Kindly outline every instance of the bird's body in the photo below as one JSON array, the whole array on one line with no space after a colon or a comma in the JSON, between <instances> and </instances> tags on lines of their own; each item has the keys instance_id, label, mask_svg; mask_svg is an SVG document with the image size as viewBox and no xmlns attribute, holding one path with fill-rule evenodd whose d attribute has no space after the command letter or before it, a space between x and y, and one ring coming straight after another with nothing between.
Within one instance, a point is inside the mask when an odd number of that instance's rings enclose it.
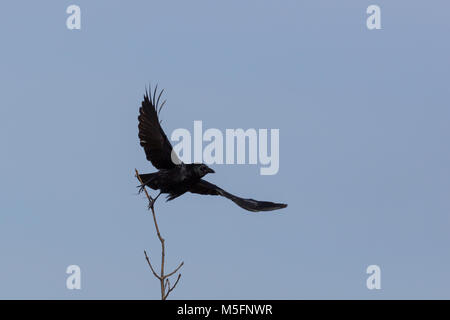
<instances>
[{"instance_id":1,"label":"bird's body","mask_svg":"<svg viewBox=\"0 0 450 320\"><path fill-rule=\"evenodd\" d=\"M154 173L146 174L141 174L140 177L143 182L143 185L150 187L154 190L158 190L162 193L167 193L168 195L167 199L171 200L189 191L191 187L198 183L205 174L212 171L206 171L212 169L206 168L205 172L202 176L202 169L204 165L200 164L183 164L177 165L170 169L162 169Z\"/></svg>"},{"instance_id":2,"label":"bird's body","mask_svg":"<svg viewBox=\"0 0 450 320\"><path fill-rule=\"evenodd\" d=\"M165 102L165 100L159 107L159 102L163 91L156 97L157 88L155 88L153 94L146 93L140 109L139 122L139 134L140 144L144 149L147 158L158 170L157 172L139 175L140 180L142 181L141 190L147 186L162 193L168 194L167 201L172 200L188 192L206 195L219 195L227 198L246 210L255 212L260 211L268 211L285 208L286 204L240 198L227 192L219 187L202 179L207 173L214 173L214 171L205 164L185 164L179 160L160 125L158 114Z\"/></svg>"}]
</instances>

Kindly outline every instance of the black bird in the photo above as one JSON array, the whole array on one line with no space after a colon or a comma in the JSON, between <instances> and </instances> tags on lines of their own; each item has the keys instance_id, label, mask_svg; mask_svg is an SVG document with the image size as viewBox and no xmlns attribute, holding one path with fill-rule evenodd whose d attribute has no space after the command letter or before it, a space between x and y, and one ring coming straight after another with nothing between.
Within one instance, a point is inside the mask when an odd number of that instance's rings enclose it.
<instances>
[{"instance_id":1,"label":"black bird","mask_svg":"<svg viewBox=\"0 0 450 320\"><path fill-rule=\"evenodd\" d=\"M231 200L239 206L244 209L255 212L262 211L269 211L287 207L287 204L277 203L240 198L227 192L219 187L202 179L207 174L216 172L204 164L185 164L178 158L160 124L159 114L166 101L159 103L164 89L156 97L157 91L157 85L153 92L153 96L150 88L150 94L146 91L139 111L138 124L140 144L144 149L147 158L158 171L154 173L144 174L139 175L142 185L140 185L140 193L147 186L155 190L160 190L159 194L150 204L151 207L161 193L168 193L167 201L172 200L188 192L206 195L218 195L223 196Z\"/></svg>"}]
</instances>

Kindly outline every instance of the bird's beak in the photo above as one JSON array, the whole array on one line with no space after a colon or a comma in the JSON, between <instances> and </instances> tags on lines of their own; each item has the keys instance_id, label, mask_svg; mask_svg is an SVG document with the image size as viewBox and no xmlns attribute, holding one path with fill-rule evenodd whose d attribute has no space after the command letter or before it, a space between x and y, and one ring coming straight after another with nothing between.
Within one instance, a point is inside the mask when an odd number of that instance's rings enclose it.
<instances>
[{"instance_id":1,"label":"bird's beak","mask_svg":"<svg viewBox=\"0 0 450 320\"><path fill-rule=\"evenodd\" d=\"M208 168L207 172L210 173L215 173L215 171L213 169L209 168Z\"/></svg>"}]
</instances>

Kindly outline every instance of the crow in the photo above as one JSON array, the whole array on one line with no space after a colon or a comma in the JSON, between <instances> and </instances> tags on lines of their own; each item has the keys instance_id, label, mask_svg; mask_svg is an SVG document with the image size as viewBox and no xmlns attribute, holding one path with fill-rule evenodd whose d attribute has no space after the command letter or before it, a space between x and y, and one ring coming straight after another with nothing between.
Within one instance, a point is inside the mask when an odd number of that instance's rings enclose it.
<instances>
[{"instance_id":1,"label":"crow","mask_svg":"<svg viewBox=\"0 0 450 320\"><path fill-rule=\"evenodd\" d=\"M158 171L153 173L143 174L139 174L139 179L142 183L139 187L139 192L142 192L146 186L154 190L160 190L159 194L150 202L149 207L152 207L157 198L163 193L167 194L167 201L172 200L188 192L205 195L219 195L229 199L242 208L246 210L254 212L263 211L269 211L287 207L287 204L241 198L232 194L213 184L202 179L206 174L216 172L203 163L184 164L178 157L174 151L171 144L163 130L159 118L160 112L166 101L159 103L164 90L161 90L157 97L157 86L154 87L153 94L151 88L145 92L143 101L139 110L138 125L140 145L144 148L147 160L151 162Z\"/></svg>"}]
</instances>

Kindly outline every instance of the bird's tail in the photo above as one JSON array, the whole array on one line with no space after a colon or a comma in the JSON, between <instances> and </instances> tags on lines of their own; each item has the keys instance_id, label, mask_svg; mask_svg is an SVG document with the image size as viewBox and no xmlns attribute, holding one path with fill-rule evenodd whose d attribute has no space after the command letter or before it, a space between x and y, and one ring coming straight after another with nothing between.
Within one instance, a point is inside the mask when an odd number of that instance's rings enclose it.
<instances>
[{"instance_id":1,"label":"bird's tail","mask_svg":"<svg viewBox=\"0 0 450 320\"><path fill-rule=\"evenodd\" d=\"M220 194L229 199L242 208L246 210L255 212L262 211L269 211L281 209L287 207L287 204L270 202L268 201L259 201L252 199L247 199L236 196L227 192L222 189Z\"/></svg>"}]
</instances>

